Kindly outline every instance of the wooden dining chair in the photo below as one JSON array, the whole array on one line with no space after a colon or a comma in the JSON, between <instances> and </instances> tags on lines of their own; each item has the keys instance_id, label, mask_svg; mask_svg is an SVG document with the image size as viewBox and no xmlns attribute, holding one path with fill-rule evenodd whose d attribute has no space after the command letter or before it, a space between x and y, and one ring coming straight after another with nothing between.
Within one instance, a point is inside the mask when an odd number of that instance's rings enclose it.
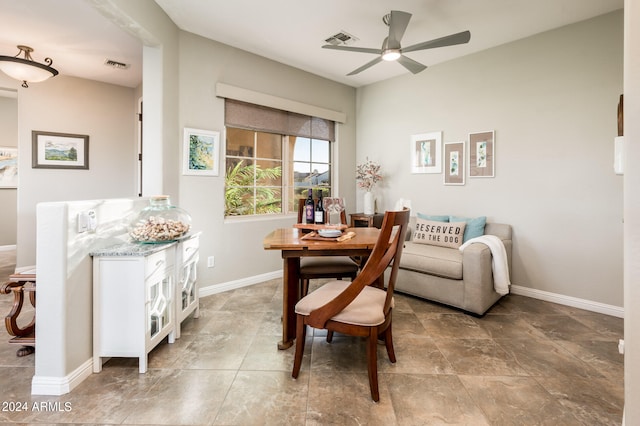
<instances>
[{"instance_id":1,"label":"wooden dining chair","mask_svg":"<svg viewBox=\"0 0 640 426\"><path fill-rule=\"evenodd\" d=\"M302 257L300 260L300 269L299 273L300 279L300 295L305 296L308 292L309 284L311 279L334 278L340 280L344 278L350 278L352 281L357 276L359 269L359 265L351 258L344 256L317 256L315 257ZM305 199L299 199L298 208L298 223L303 223L304 215ZM344 211L341 212L341 223L346 225L346 215ZM317 199L313 201L317 204ZM325 224L327 218L325 214Z\"/></svg>"},{"instance_id":2,"label":"wooden dining chair","mask_svg":"<svg viewBox=\"0 0 640 426\"><path fill-rule=\"evenodd\" d=\"M409 217L409 209L401 211L389 211L385 213L380 234L372 252L360 274L352 282L332 281L305 296L295 305L296 319L296 345L292 377L297 378L299 374L303 357L307 326L328 330L327 341L331 342L334 332L367 338L366 349L369 381L372 400L378 402L379 398L377 371L377 346L379 335L384 341L389 359L392 363L396 362L392 339L392 323L393 293ZM385 289L375 286L391 263L392 267Z\"/></svg>"}]
</instances>

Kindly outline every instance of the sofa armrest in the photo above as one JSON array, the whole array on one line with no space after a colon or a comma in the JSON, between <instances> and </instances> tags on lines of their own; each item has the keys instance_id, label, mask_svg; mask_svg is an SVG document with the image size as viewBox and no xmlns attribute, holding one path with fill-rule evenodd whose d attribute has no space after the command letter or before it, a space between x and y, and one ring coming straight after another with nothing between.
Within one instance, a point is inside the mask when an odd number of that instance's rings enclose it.
<instances>
[{"instance_id":1,"label":"sofa armrest","mask_svg":"<svg viewBox=\"0 0 640 426\"><path fill-rule=\"evenodd\" d=\"M492 258L491 251L488 246L478 243L474 243L465 248L463 252L463 282L464 288L463 293L462 308L468 312L483 313L495 302L497 295L494 288L492 266Z\"/></svg>"},{"instance_id":2,"label":"sofa armrest","mask_svg":"<svg viewBox=\"0 0 640 426\"><path fill-rule=\"evenodd\" d=\"M484 279L488 279L492 282L492 271L491 266L492 258L491 251L488 246L480 243L472 243L464 249L462 262L463 268L463 280L466 282L477 282Z\"/></svg>"}]
</instances>

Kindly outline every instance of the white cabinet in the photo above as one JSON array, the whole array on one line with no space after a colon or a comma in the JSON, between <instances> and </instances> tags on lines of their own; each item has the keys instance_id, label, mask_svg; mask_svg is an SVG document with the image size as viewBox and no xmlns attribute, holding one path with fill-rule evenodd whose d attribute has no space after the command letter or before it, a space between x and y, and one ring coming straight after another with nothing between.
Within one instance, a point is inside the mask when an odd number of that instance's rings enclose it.
<instances>
[{"instance_id":1,"label":"white cabinet","mask_svg":"<svg viewBox=\"0 0 640 426\"><path fill-rule=\"evenodd\" d=\"M139 372L144 373L147 369L147 355L161 340L168 336L169 343L173 343L176 324L175 295L175 268L177 243L151 245L127 244L92 253L93 261L93 372L100 372L102 368L102 357L139 357Z\"/></svg>"},{"instance_id":2,"label":"white cabinet","mask_svg":"<svg viewBox=\"0 0 640 426\"><path fill-rule=\"evenodd\" d=\"M180 338L181 332L181 324L185 318L195 311L194 316L196 319L199 315L199 301L197 277L197 263L199 259L199 234L196 234L179 241L176 251L177 257L176 263L177 267L177 280L175 302L175 316L177 317L175 338Z\"/></svg>"}]
</instances>

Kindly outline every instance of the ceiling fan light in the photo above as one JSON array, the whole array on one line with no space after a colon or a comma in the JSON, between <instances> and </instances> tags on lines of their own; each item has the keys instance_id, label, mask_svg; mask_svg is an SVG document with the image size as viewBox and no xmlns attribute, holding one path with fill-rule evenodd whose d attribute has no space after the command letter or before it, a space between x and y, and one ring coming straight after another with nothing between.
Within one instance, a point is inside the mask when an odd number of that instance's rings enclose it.
<instances>
[{"instance_id":1,"label":"ceiling fan light","mask_svg":"<svg viewBox=\"0 0 640 426\"><path fill-rule=\"evenodd\" d=\"M401 54L399 49L388 49L382 52L382 59L386 61L394 61L400 58Z\"/></svg>"},{"instance_id":2,"label":"ceiling fan light","mask_svg":"<svg viewBox=\"0 0 640 426\"><path fill-rule=\"evenodd\" d=\"M31 58L30 53L34 50L27 46L18 46L19 52L15 57L5 56L0 56L0 69L9 76L17 80L23 81L23 87L28 87L27 82L40 82L57 75L58 71L50 66L52 62L51 58L46 58L44 63L40 63L36 62ZM17 57L22 53L24 54L24 58Z\"/></svg>"}]
</instances>

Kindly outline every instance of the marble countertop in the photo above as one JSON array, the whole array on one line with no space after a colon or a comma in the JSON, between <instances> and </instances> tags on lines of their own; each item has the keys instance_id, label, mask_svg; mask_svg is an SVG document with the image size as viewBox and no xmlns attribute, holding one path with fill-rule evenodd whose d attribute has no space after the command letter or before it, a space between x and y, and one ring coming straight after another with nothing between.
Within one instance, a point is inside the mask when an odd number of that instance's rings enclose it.
<instances>
[{"instance_id":1,"label":"marble countertop","mask_svg":"<svg viewBox=\"0 0 640 426\"><path fill-rule=\"evenodd\" d=\"M141 257L148 256L180 242L188 240L192 238L201 236L201 232L192 232L177 239L163 243L145 243L135 242L132 240L112 245L102 248L92 250L88 255L95 257L113 257L120 256L124 257L128 256L135 257Z\"/></svg>"},{"instance_id":2,"label":"marble countertop","mask_svg":"<svg viewBox=\"0 0 640 426\"><path fill-rule=\"evenodd\" d=\"M95 250L90 252L89 254L94 257L111 257L118 256L125 257L129 256L134 257L142 257L150 255L178 243L175 241L165 243L146 243L126 242Z\"/></svg>"}]
</instances>

